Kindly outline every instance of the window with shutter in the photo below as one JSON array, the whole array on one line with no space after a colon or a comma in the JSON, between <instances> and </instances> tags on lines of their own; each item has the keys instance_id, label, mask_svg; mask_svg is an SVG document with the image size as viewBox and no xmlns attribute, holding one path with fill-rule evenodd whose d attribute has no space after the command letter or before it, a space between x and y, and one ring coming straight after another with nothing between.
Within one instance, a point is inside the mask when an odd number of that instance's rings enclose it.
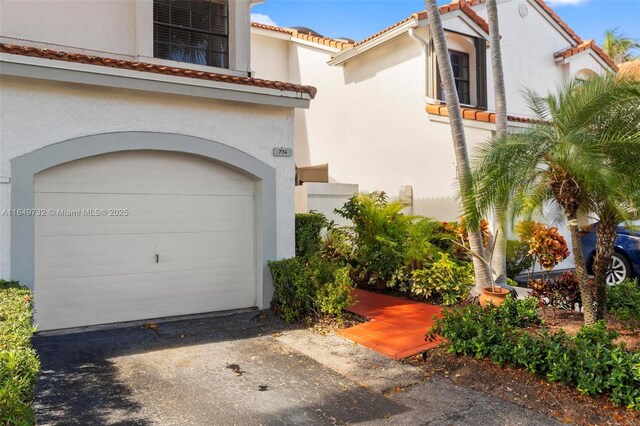
<instances>
[{"instance_id":1,"label":"window with shutter","mask_svg":"<svg viewBox=\"0 0 640 426\"><path fill-rule=\"evenodd\" d=\"M224 68L229 68L229 14L228 0L154 0L154 57L181 62Z\"/></svg>"}]
</instances>

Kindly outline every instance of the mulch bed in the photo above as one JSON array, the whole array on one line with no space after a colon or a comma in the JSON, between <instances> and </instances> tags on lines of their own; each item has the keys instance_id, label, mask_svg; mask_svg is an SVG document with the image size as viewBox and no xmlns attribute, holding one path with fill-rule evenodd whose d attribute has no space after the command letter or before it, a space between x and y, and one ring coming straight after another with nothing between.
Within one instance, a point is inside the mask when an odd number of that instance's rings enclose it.
<instances>
[{"instance_id":1,"label":"mulch bed","mask_svg":"<svg viewBox=\"0 0 640 426\"><path fill-rule=\"evenodd\" d=\"M566 311L549 308L544 308L542 312L544 320L547 327L552 330L557 330L562 329L569 334L573 334L577 333L583 324L583 313ZM622 324L608 314L605 319L608 328L616 331L621 336L615 342L625 344L628 350L632 351L636 351L640 350L640 332L634 332L628 329Z\"/></svg>"},{"instance_id":2,"label":"mulch bed","mask_svg":"<svg viewBox=\"0 0 640 426\"><path fill-rule=\"evenodd\" d=\"M583 396L574 388L537 377L523 369L497 366L489 360L472 358L448 353L445 348L441 347L428 351L426 359L419 355L409 360L412 364L419 366L427 377L433 375L443 377L458 385L479 390L493 395L498 398L523 406L545 415L554 417L566 423L582 425L618 425L625 426L640 425L640 412L613 406L606 396L595 397Z\"/></svg>"},{"instance_id":3,"label":"mulch bed","mask_svg":"<svg viewBox=\"0 0 640 426\"><path fill-rule=\"evenodd\" d=\"M316 316L310 319L309 324L309 330L316 334L325 335L334 333L342 329L352 327L368 321L366 318L349 312L343 312L342 317L339 319L335 317L327 316Z\"/></svg>"},{"instance_id":4,"label":"mulch bed","mask_svg":"<svg viewBox=\"0 0 640 426\"><path fill-rule=\"evenodd\" d=\"M419 355L407 360L422 369L426 376L434 375L443 377L458 385L483 391L499 398L528 408L545 415L554 417L564 422L581 425L620 425L625 426L640 425L640 411L613 406L606 395L595 397L582 395L573 387L548 381L534 375L523 369L506 366L498 366L487 359L479 359L448 353L446 347L442 346L427 352L425 357ZM542 311L548 328L555 330L563 329L570 334L575 334L583 323L582 314L577 312L557 311L547 308ZM607 326L621 333L617 343L625 343L629 350L640 350L640 333L634 333L626 329L612 318L607 317Z\"/></svg>"}]
</instances>

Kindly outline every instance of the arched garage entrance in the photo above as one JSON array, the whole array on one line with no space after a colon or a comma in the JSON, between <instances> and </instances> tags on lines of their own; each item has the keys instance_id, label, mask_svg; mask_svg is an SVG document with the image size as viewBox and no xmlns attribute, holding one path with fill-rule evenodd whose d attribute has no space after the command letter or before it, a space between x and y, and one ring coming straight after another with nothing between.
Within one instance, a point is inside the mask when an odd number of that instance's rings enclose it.
<instances>
[{"instance_id":1,"label":"arched garage entrance","mask_svg":"<svg viewBox=\"0 0 640 426\"><path fill-rule=\"evenodd\" d=\"M36 152L12 161L12 166L27 166L26 157L31 156L30 172L13 179L13 204L23 206L31 200L37 215L12 221L12 258L13 276L32 286L39 330L47 330L207 312L255 306L264 307L272 292L265 291L264 264L275 253L275 241L266 241L262 223L275 223L275 214L266 195L274 184L273 169L241 152L214 142L178 135L143 133L123 133L93 136L50 146L38 151L52 149L59 154L73 146L84 152L63 156L68 160L48 167L37 166ZM30 269L20 257L21 238L32 233L32 280L28 281ZM30 176L32 184L31 195L21 190ZM174 144L181 143L187 152L177 150ZM94 146L98 152L86 149L87 145Z\"/></svg>"}]
</instances>

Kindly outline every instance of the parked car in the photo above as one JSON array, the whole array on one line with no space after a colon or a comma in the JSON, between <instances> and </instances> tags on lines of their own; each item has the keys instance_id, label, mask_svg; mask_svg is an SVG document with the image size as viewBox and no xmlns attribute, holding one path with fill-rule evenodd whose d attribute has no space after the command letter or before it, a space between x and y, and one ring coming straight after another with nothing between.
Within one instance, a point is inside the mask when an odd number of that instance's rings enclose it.
<instances>
[{"instance_id":1,"label":"parked car","mask_svg":"<svg viewBox=\"0 0 640 426\"><path fill-rule=\"evenodd\" d=\"M606 281L608 285L615 285L627 278L636 277L640 277L640 221L632 221L628 223L623 223L618 226L618 235L615 244L615 251L612 257L612 263ZM581 234L581 241L586 263L589 273L593 274L593 264L595 256L596 234L598 222L582 229Z\"/></svg>"}]
</instances>

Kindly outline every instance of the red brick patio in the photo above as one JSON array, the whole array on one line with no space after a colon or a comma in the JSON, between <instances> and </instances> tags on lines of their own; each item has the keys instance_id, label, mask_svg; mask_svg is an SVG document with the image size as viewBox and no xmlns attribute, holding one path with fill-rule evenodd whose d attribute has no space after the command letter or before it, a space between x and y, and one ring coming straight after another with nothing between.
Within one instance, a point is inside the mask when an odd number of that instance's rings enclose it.
<instances>
[{"instance_id":1,"label":"red brick patio","mask_svg":"<svg viewBox=\"0 0 640 426\"><path fill-rule=\"evenodd\" d=\"M411 356L440 344L440 339L430 343L425 341L425 333L433 324L433 317L440 315L441 308L430 304L419 302L357 289L356 294L357 302L346 310L369 319L371 321L339 331L339 335L374 350L387 356L399 360Z\"/></svg>"}]
</instances>

